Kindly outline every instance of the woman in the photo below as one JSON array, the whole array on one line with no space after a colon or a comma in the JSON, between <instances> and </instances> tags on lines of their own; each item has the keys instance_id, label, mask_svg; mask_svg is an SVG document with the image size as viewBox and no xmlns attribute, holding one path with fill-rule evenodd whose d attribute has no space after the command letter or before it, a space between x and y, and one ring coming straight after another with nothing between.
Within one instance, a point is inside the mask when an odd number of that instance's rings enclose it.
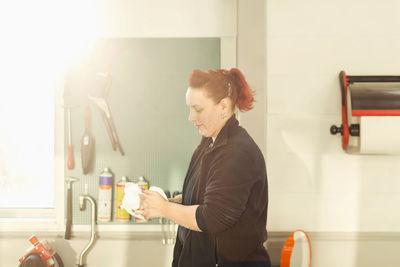
<instances>
[{"instance_id":1,"label":"woman","mask_svg":"<svg viewBox=\"0 0 400 267\"><path fill-rule=\"evenodd\" d=\"M270 266L269 256L263 244L267 237L266 228L268 197L268 188L265 161L259 148L245 130L239 126L234 113L237 107L241 112L250 110L254 101L253 94L241 72L234 68L229 71L223 70L211 70L207 72L195 70L191 74L186 95L186 102L190 109L189 120L196 126L203 137L192 157L184 183L181 204L166 201L157 192L145 191L141 199L141 209L135 211L147 218L164 217L180 225L174 250L173 267L195 267Z\"/></svg>"}]
</instances>

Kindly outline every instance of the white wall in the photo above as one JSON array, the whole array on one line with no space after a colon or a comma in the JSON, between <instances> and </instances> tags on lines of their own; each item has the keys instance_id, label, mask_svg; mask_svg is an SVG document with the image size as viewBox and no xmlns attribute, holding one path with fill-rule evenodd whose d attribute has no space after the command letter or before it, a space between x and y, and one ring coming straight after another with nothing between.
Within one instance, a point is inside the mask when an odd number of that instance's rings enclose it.
<instances>
[{"instance_id":1,"label":"white wall","mask_svg":"<svg viewBox=\"0 0 400 267\"><path fill-rule=\"evenodd\" d=\"M227 0L217 1L210 0L200 1L171 0L167 1L153 0L141 1L137 0L131 1L128 0L118 1L118 3L102 0L100 4L97 3L99 23L97 24L98 32L101 36L116 37L192 37L231 36L236 35L236 1Z\"/></svg>"},{"instance_id":2,"label":"white wall","mask_svg":"<svg viewBox=\"0 0 400 267\"><path fill-rule=\"evenodd\" d=\"M237 33L237 66L243 73L250 86L255 92L255 100L254 107L251 111L239 114L241 125L246 129L256 142L266 157L266 113L267 109L266 88L266 56L267 52L266 39L266 0L238 0Z\"/></svg>"},{"instance_id":3,"label":"white wall","mask_svg":"<svg viewBox=\"0 0 400 267\"><path fill-rule=\"evenodd\" d=\"M395 249L384 251L378 248L395 247L399 250L400 213L395 210L400 202L399 156L382 156L350 155L342 151L340 138L329 134L330 125L341 123L340 94L338 75L342 69L350 75L399 75L400 63L400 22L399 18L400 2L395 0L379 1L375 0L329 1L306 0L302 1L289 0L283 1L267 1L267 160L270 190L270 200L268 224L269 231L290 231L300 228L314 233L314 266L398 266Z\"/></svg>"}]
</instances>

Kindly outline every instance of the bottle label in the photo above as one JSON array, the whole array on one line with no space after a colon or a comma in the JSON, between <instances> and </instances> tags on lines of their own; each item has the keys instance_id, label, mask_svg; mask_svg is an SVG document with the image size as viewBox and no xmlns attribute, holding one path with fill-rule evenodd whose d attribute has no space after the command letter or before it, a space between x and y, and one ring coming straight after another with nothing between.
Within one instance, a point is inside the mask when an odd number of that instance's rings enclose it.
<instances>
[{"instance_id":1,"label":"bottle label","mask_svg":"<svg viewBox=\"0 0 400 267\"><path fill-rule=\"evenodd\" d=\"M128 212L124 209L123 210L120 206L122 203L124 195L125 184L117 184L116 193L116 220L126 222L124 221L129 221L130 216Z\"/></svg>"},{"instance_id":2,"label":"bottle label","mask_svg":"<svg viewBox=\"0 0 400 267\"><path fill-rule=\"evenodd\" d=\"M110 221L111 219L111 212L112 200L111 202L112 194L112 187L110 186L100 186L99 188L98 203L98 219L102 221Z\"/></svg>"},{"instance_id":3,"label":"bottle label","mask_svg":"<svg viewBox=\"0 0 400 267\"><path fill-rule=\"evenodd\" d=\"M99 208L98 209L98 219L102 221L110 221L111 217L111 200L99 199L98 204Z\"/></svg>"},{"instance_id":4,"label":"bottle label","mask_svg":"<svg viewBox=\"0 0 400 267\"><path fill-rule=\"evenodd\" d=\"M144 183L146 182L142 183L138 183L138 187L142 189L147 190L149 189L148 183Z\"/></svg>"}]
</instances>

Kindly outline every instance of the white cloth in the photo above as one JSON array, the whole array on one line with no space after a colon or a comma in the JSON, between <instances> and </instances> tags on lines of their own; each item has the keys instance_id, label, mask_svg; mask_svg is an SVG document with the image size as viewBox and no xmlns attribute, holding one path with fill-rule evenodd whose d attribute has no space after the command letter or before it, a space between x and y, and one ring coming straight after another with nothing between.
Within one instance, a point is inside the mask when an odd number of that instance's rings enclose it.
<instances>
[{"instance_id":1,"label":"white cloth","mask_svg":"<svg viewBox=\"0 0 400 267\"><path fill-rule=\"evenodd\" d=\"M138 185L137 183L127 182L125 185L124 193L124 197L122 201L121 208L125 209L131 215L141 219L144 219L143 215L137 214L132 210L136 210L140 208L140 194L143 194L141 189ZM164 192L160 187L152 186L148 190L157 192L167 200L169 200L168 199Z\"/></svg>"}]
</instances>

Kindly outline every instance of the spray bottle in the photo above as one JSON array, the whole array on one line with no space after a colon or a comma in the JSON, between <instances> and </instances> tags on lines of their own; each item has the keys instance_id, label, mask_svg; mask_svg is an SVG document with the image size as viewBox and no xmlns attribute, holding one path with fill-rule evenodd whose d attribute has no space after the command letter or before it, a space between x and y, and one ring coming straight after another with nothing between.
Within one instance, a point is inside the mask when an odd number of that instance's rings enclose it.
<instances>
[{"instance_id":1,"label":"spray bottle","mask_svg":"<svg viewBox=\"0 0 400 267\"><path fill-rule=\"evenodd\" d=\"M98 220L102 222L107 222L111 221L112 194L113 178L111 173L109 169L107 168L106 167L100 175L99 180L98 208Z\"/></svg>"},{"instance_id":2,"label":"spray bottle","mask_svg":"<svg viewBox=\"0 0 400 267\"><path fill-rule=\"evenodd\" d=\"M122 203L124 195L125 185L127 181L127 177L126 176L122 176L121 180L116 184L116 221L119 222L128 222L130 218L130 216L128 212L124 209L123 210L120 206Z\"/></svg>"},{"instance_id":3,"label":"spray bottle","mask_svg":"<svg viewBox=\"0 0 400 267\"><path fill-rule=\"evenodd\" d=\"M146 190L150 189L149 188L149 184L148 183L143 176L140 176L138 179L138 184L139 188Z\"/></svg>"},{"instance_id":4,"label":"spray bottle","mask_svg":"<svg viewBox=\"0 0 400 267\"><path fill-rule=\"evenodd\" d=\"M138 179L138 187L144 190L148 190L149 189L149 185L148 183L143 176L140 176ZM136 217L136 222L141 223L147 222L149 220L143 219Z\"/></svg>"}]
</instances>

